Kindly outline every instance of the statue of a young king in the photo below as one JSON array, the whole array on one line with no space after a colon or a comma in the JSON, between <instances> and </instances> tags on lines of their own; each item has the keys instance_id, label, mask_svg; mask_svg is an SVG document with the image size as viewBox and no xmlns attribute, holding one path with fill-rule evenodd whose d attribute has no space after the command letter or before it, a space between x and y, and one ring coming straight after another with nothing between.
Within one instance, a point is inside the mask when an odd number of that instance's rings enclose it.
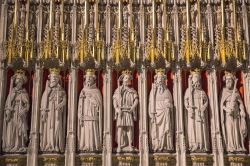
<instances>
[{"instance_id":1,"label":"statue of a young king","mask_svg":"<svg viewBox=\"0 0 250 166\"><path fill-rule=\"evenodd\" d=\"M41 111L40 134L40 150L43 152L55 152L59 153L64 152L65 140L66 118L66 93L65 91L60 84L61 80L59 73L59 69L50 69L50 71L49 80L46 81L46 85L45 90L42 96L41 107Z\"/></svg>"},{"instance_id":2,"label":"statue of a young king","mask_svg":"<svg viewBox=\"0 0 250 166\"><path fill-rule=\"evenodd\" d=\"M117 120L116 125L117 132L116 133L116 140L118 145L117 150L118 153L122 151L126 151L130 152L134 150L132 146L133 141L134 123L137 119L137 114L138 96L137 92L132 87L128 87L132 79L132 77L131 73L127 70L122 72L122 74L118 79L118 87L115 91L113 97L113 103L115 111L115 120ZM120 82L122 82L122 85L120 85Z\"/></svg>"},{"instance_id":3,"label":"statue of a young king","mask_svg":"<svg viewBox=\"0 0 250 166\"><path fill-rule=\"evenodd\" d=\"M84 87L81 91L79 98L78 109L78 150L80 151L93 152L100 151L102 147L102 96L100 91L96 86L96 80L95 71L93 70L87 70L85 77Z\"/></svg>"},{"instance_id":4,"label":"statue of a young king","mask_svg":"<svg viewBox=\"0 0 250 166\"><path fill-rule=\"evenodd\" d=\"M27 113L29 110L30 105L29 101L29 97L27 92L25 88L23 86L27 81L27 77L25 76L25 72L21 70L17 70L15 74L11 78L10 88L8 96L6 102L4 111L3 126L2 144L2 148L3 152L25 152L26 150L26 145L28 138L27 132L28 128L27 121Z\"/></svg>"},{"instance_id":5,"label":"statue of a young king","mask_svg":"<svg viewBox=\"0 0 250 166\"><path fill-rule=\"evenodd\" d=\"M209 151L209 137L208 128L209 130L208 121L208 98L204 90L202 89L201 84L201 79L200 72L198 71L193 71L189 77L189 86L185 93L184 100L184 104L187 111L186 121L187 125L187 129L188 145L190 151L193 152L205 152Z\"/></svg>"},{"instance_id":6,"label":"statue of a young king","mask_svg":"<svg viewBox=\"0 0 250 166\"><path fill-rule=\"evenodd\" d=\"M154 83L152 84L152 88L150 92L149 101L149 108L150 125L150 129L152 148L153 151L172 151L174 150L173 139L173 135L174 133L173 128L174 123L173 118L174 118L173 111L173 101L172 96L166 85L166 79L165 70L161 69L157 69L156 71L156 75L154 77Z\"/></svg>"},{"instance_id":7,"label":"statue of a young king","mask_svg":"<svg viewBox=\"0 0 250 166\"><path fill-rule=\"evenodd\" d=\"M223 80L226 84L221 93L220 104L221 122L224 141L225 147L227 152L243 152L246 150L244 146L244 139L245 139L247 135L246 114L243 102L238 90L237 90L236 86L237 84L237 80L233 73L226 72L223 78Z\"/></svg>"}]
</instances>

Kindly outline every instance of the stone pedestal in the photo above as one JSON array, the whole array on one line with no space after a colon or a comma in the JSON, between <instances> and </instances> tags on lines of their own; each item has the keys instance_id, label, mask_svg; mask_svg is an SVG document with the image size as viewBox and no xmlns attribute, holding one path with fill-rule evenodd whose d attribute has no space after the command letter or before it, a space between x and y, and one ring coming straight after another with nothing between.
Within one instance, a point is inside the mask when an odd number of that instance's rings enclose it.
<instances>
[{"instance_id":1,"label":"stone pedestal","mask_svg":"<svg viewBox=\"0 0 250 166\"><path fill-rule=\"evenodd\" d=\"M213 156L207 155L192 155L188 157L188 165L191 166L213 166Z\"/></svg>"},{"instance_id":2,"label":"stone pedestal","mask_svg":"<svg viewBox=\"0 0 250 166\"><path fill-rule=\"evenodd\" d=\"M155 155L151 156L150 165L155 166L175 166L176 164L176 159L174 154L170 155L160 154L155 154L157 155L153 154Z\"/></svg>"},{"instance_id":3,"label":"stone pedestal","mask_svg":"<svg viewBox=\"0 0 250 166\"><path fill-rule=\"evenodd\" d=\"M113 159L113 160L115 164L115 165L120 166L139 166L139 156L133 155L118 155L120 156L115 156Z\"/></svg>"},{"instance_id":4,"label":"stone pedestal","mask_svg":"<svg viewBox=\"0 0 250 166\"><path fill-rule=\"evenodd\" d=\"M250 165L250 158L249 156L241 155L243 156L239 155L233 155L231 156L225 157L225 164L229 166L246 166Z\"/></svg>"},{"instance_id":5,"label":"stone pedestal","mask_svg":"<svg viewBox=\"0 0 250 166\"><path fill-rule=\"evenodd\" d=\"M5 155L1 157L0 160L0 165L7 166L26 166L26 155Z\"/></svg>"},{"instance_id":6,"label":"stone pedestal","mask_svg":"<svg viewBox=\"0 0 250 166\"><path fill-rule=\"evenodd\" d=\"M39 166L41 165L42 166L63 166L64 164L64 155L41 155L43 156L39 156Z\"/></svg>"},{"instance_id":7,"label":"stone pedestal","mask_svg":"<svg viewBox=\"0 0 250 166\"><path fill-rule=\"evenodd\" d=\"M82 166L101 166L102 164L102 160L101 155L95 154L97 155L81 155L77 157L77 165Z\"/></svg>"}]
</instances>

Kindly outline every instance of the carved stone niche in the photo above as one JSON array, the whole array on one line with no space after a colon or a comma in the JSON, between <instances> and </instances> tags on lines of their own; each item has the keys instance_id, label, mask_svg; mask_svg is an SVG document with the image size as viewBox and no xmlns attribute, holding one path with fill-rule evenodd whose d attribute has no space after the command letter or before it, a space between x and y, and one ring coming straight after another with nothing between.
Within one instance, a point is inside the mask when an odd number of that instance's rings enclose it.
<instances>
[{"instance_id":1,"label":"carved stone niche","mask_svg":"<svg viewBox=\"0 0 250 166\"><path fill-rule=\"evenodd\" d=\"M139 156L135 155L121 155L117 156L114 156L113 158L113 162L115 166L139 166Z\"/></svg>"},{"instance_id":2,"label":"carved stone niche","mask_svg":"<svg viewBox=\"0 0 250 166\"><path fill-rule=\"evenodd\" d=\"M190 166L213 166L213 156L209 155L190 155L187 159L187 165Z\"/></svg>"},{"instance_id":3,"label":"carved stone niche","mask_svg":"<svg viewBox=\"0 0 250 166\"><path fill-rule=\"evenodd\" d=\"M93 155L83 155L77 156L77 164L75 165L80 166L98 166L102 165L102 156L100 155L95 154Z\"/></svg>"},{"instance_id":4,"label":"carved stone niche","mask_svg":"<svg viewBox=\"0 0 250 166\"><path fill-rule=\"evenodd\" d=\"M64 159L65 161L64 155L41 155L43 156L39 156L39 166L41 165L42 166L60 166L64 165Z\"/></svg>"},{"instance_id":5,"label":"carved stone niche","mask_svg":"<svg viewBox=\"0 0 250 166\"><path fill-rule=\"evenodd\" d=\"M5 156L6 155L2 156L1 155L0 162L1 166L3 164L5 166L26 166L26 155L11 155Z\"/></svg>"},{"instance_id":6,"label":"carved stone niche","mask_svg":"<svg viewBox=\"0 0 250 166\"><path fill-rule=\"evenodd\" d=\"M150 159L150 165L153 166L175 166L176 164L176 157L175 159L176 155L175 157L172 153L172 155L155 154L151 156Z\"/></svg>"},{"instance_id":7,"label":"carved stone niche","mask_svg":"<svg viewBox=\"0 0 250 166\"><path fill-rule=\"evenodd\" d=\"M231 155L226 157L225 158L225 165L232 166L249 166L250 164L250 158L249 156L241 155Z\"/></svg>"}]
</instances>

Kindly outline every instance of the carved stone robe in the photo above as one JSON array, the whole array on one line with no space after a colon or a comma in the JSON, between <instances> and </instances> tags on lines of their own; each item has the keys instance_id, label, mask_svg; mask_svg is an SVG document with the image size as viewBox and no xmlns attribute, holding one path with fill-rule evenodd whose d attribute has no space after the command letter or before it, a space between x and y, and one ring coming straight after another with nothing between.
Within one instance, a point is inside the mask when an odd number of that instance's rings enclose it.
<instances>
[{"instance_id":1,"label":"carved stone robe","mask_svg":"<svg viewBox=\"0 0 250 166\"><path fill-rule=\"evenodd\" d=\"M59 85L57 87L51 88L51 91L49 92L45 90L42 97L41 106L41 111L46 111L45 115L42 115L40 126L40 150L44 152L64 152L65 141L66 113L66 93L64 89ZM59 106L61 108L56 108Z\"/></svg>"},{"instance_id":2,"label":"carved stone robe","mask_svg":"<svg viewBox=\"0 0 250 166\"><path fill-rule=\"evenodd\" d=\"M27 92L24 88L20 90L13 88L11 92L9 94L6 101L5 110L4 114L3 125L2 148L4 152L22 152L26 151L26 145L28 138L27 133L28 129L27 118L27 113L29 110L29 97ZM22 111L24 112L21 116L20 113Z\"/></svg>"},{"instance_id":3,"label":"carved stone robe","mask_svg":"<svg viewBox=\"0 0 250 166\"><path fill-rule=\"evenodd\" d=\"M174 118L173 113L173 101L172 96L169 90L164 86L164 87L154 89L154 86L150 92L149 103L149 109L150 125L150 129L152 145L152 149L155 151L168 150L172 150L174 149L173 140L173 123L174 125L173 118Z\"/></svg>"},{"instance_id":4,"label":"carved stone robe","mask_svg":"<svg viewBox=\"0 0 250 166\"><path fill-rule=\"evenodd\" d=\"M102 140L102 98L100 90L99 90L96 86L88 88L88 87L83 88L81 92L79 97L78 110L78 150L83 151L96 151L101 150Z\"/></svg>"},{"instance_id":5,"label":"carved stone robe","mask_svg":"<svg viewBox=\"0 0 250 166\"><path fill-rule=\"evenodd\" d=\"M221 96L220 106L221 112L221 122L224 141L226 149L229 152L233 152L237 151L241 152L245 151L244 143L244 139L245 139L247 134L246 115L244 107L243 102L239 93L237 89L235 92L235 96L232 100L232 95L233 91L226 88L223 88ZM227 107L230 107L231 103L233 107L233 111L227 109Z\"/></svg>"},{"instance_id":6,"label":"carved stone robe","mask_svg":"<svg viewBox=\"0 0 250 166\"><path fill-rule=\"evenodd\" d=\"M185 104L184 102L187 111L186 122L187 129L188 143L190 151L206 152L209 151L209 145L210 147L209 141L209 137L208 128L209 130L208 121L208 109L207 111L208 103L208 99L206 93L201 89L192 89L192 92L191 92L189 87L186 91L184 98L185 98ZM191 109L187 107L189 106L193 106L196 108Z\"/></svg>"}]
</instances>

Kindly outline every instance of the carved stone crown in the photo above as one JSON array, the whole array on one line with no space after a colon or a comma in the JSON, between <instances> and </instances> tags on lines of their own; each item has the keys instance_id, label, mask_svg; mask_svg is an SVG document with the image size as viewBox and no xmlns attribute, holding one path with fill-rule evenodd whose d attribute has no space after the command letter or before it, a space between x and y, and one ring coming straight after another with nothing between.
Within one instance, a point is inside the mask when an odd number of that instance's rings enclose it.
<instances>
[{"instance_id":1,"label":"carved stone crown","mask_svg":"<svg viewBox=\"0 0 250 166\"><path fill-rule=\"evenodd\" d=\"M159 75L165 75L165 69L161 68L157 69L155 69L156 74Z\"/></svg>"},{"instance_id":2,"label":"carved stone crown","mask_svg":"<svg viewBox=\"0 0 250 166\"><path fill-rule=\"evenodd\" d=\"M95 75L95 69L87 69L86 71L86 75L92 76Z\"/></svg>"},{"instance_id":3,"label":"carved stone crown","mask_svg":"<svg viewBox=\"0 0 250 166\"><path fill-rule=\"evenodd\" d=\"M124 70L123 72L122 70L122 75L131 75L131 71L129 70Z\"/></svg>"},{"instance_id":4,"label":"carved stone crown","mask_svg":"<svg viewBox=\"0 0 250 166\"><path fill-rule=\"evenodd\" d=\"M25 75L25 71L21 69L19 69L15 71L15 74Z\"/></svg>"},{"instance_id":5,"label":"carved stone crown","mask_svg":"<svg viewBox=\"0 0 250 166\"><path fill-rule=\"evenodd\" d=\"M200 75L200 69L197 68L193 70L192 69L191 73L194 74Z\"/></svg>"},{"instance_id":6,"label":"carved stone crown","mask_svg":"<svg viewBox=\"0 0 250 166\"><path fill-rule=\"evenodd\" d=\"M225 74L223 79L224 81L228 78L236 79L235 74L234 72L225 71Z\"/></svg>"},{"instance_id":7,"label":"carved stone crown","mask_svg":"<svg viewBox=\"0 0 250 166\"><path fill-rule=\"evenodd\" d=\"M60 72L61 71L57 68L50 68L49 70L51 75L52 74L57 74L57 76Z\"/></svg>"}]
</instances>

